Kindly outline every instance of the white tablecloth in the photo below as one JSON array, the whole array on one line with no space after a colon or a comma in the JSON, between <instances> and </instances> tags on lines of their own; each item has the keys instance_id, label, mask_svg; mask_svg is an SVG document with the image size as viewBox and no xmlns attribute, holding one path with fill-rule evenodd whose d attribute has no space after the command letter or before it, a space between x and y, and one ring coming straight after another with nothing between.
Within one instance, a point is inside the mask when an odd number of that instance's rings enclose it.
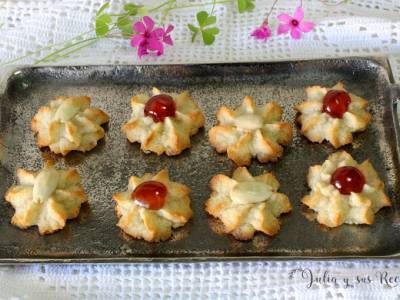
<instances>
[{"instance_id":1,"label":"white tablecloth","mask_svg":"<svg viewBox=\"0 0 400 300\"><path fill-rule=\"evenodd\" d=\"M370 299L400 299L400 261L352 261L311 261L171 264L105 265L35 265L0 268L0 299L80 299L84 298L103 299L267 299L320 299L327 298ZM239 15L231 4L218 6L216 12L221 33L213 46L205 47L198 43L192 44L185 24L193 21L196 10L175 11L166 19L176 26L173 36L175 43L175 48L167 48L164 57L144 59L141 63L184 63L293 60L351 56L376 56L389 55L395 78L399 83L400 77L400 0L355 0L346 5L327 6L316 0L303 1L307 19L316 21L316 29L299 41L293 41L287 36L275 36L265 44L248 38L249 32L260 23L263 17L259 12L266 11L272 1L258 0L256 12ZM94 16L103 1L97 0L0 0L0 62L25 54L47 44L60 42L92 28ZM56 64L120 64L139 63L128 41L107 39ZM297 1L278 1L277 11L293 11ZM117 11L128 1L111 1L111 9ZM309 284L311 273L314 279L320 278L320 283ZM37 56L18 62L31 64ZM158 3L161 1L142 1L142 3ZM202 1L186 0L194 3Z\"/></svg>"}]
</instances>

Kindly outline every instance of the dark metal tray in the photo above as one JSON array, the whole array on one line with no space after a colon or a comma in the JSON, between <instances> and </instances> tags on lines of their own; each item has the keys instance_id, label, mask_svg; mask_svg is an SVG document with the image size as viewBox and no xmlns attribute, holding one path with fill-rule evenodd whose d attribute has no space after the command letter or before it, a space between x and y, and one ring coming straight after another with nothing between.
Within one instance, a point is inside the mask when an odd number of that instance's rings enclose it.
<instances>
[{"instance_id":1,"label":"dark metal tray","mask_svg":"<svg viewBox=\"0 0 400 300\"><path fill-rule=\"evenodd\" d=\"M390 83L390 71L385 61L376 59L335 59L303 62L169 66L118 66L50 67L23 68L10 73L3 70L3 81L0 102L0 161L0 196L16 181L15 170L19 168L39 169L44 159L54 158L59 166L72 166L78 168L89 196L89 205L83 206L79 218L68 222L64 230L48 236L40 236L35 228L21 230L9 223L14 209L4 201L0 201L0 262L107 262L128 261L133 262L156 261L193 261L239 259L275 259L359 257L395 257L400 255L400 218L398 212L399 189L398 122L394 100L400 96L399 89ZM327 229L312 220L313 216L299 201L307 193L306 176L310 165L322 163L334 149L328 144L312 144L300 135L296 125L293 143L286 148L282 159L276 163L261 164L254 161L250 168L253 175L271 170L281 182L281 191L288 195L294 208L292 212L281 219L283 228L274 239L258 233L252 241L242 242L220 233L221 224L207 216L204 210L204 204L210 193L208 183L213 175L219 173L231 175L236 166L224 155L220 155L208 144L207 131L216 122L215 113L222 104L237 106L245 95L252 95L259 105L268 100L274 100L284 107L284 120L294 123L296 113L293 106L304 99L304 87L316 84L330 86L342 80L350 91L369 99L373 120L365 132L355 135L354 145L343 147L360 162L369 158L386 184L386 191L393 202L393 207L380 210L373 226L353 226L345 225L335 229ZM117 219L114 211L113 194L126 189L129 175L155 172L168 167L172 179L182 182L192 188L193 219L167 242L151 243L127 238L116 226ZM192 147L176 157L158 156L141 152L138 144L130 144L120 129L131 113L129 104L131 96L140 92L150 92L152 85L174 93L187 88L205 111L207 127L192 138ZM87 95L93 98L93 105L107 111L110 117L105 139L92 151L86 154L72 153L63 158L37 148L30 126L31 119L39 107L58 95Z\"/></svg>"}]
</instances>

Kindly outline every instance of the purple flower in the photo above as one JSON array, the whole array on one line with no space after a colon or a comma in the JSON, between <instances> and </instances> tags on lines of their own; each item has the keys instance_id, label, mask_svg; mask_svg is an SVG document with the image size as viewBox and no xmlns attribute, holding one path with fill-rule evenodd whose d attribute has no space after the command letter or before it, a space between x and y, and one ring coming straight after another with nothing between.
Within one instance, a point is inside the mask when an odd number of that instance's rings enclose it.
<instances>
[{"instance_id":1,"label":"purple flower","mask_svg":"<svg viewBox=\"0 0 400 300\"><path fill-rule=\"evenodd\" d=\"M137 55L141 58L143 56L153 53L160 57L164 52L164 43L171 45L173 44L172 40L169 34L174 28L171 24L165 31L162 27L156 28L154 26L155 24L153 19L148 16L143 16L143 22L137 22L133 24L133 30L138 33L132 36L131 43L131 47L138 47Z\"/></svg>"},{"instance_id":2,"label":"purple flower","mask_svg":"<svg viewBox=\"0 0 400 300\"><path fill-rule=\"evenodd\" d=\"M303 32L307 32L311 31L314 27L314 22L303 21L304 15L303 8L300 6L296 8L295 13L293 17L288 14L284 13L279 15L278 19L284 23L279 24L278 30L278 34L282 34L286 33L290 30L291 37L294 39L300 39Z\"/></svg>"},{"instance_id":3,"label":"purple flower","mask_svg":"<svg viewBox=\"0 0 400 300\"><path fill-rule=\"evenodd\" d=\"M265 41L272 36L272 32L268 25L269 24L263 23L261 26L256 28L251 34L255 39L259 40L263 40Z\"/></svg>"}]
</instances>

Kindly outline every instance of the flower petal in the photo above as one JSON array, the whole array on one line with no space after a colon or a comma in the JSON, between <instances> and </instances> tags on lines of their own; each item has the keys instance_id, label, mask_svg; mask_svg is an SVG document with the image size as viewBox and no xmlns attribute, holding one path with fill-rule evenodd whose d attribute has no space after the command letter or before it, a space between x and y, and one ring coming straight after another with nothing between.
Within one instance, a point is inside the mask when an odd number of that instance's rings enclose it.
<instances>
[{"instance_id":1,"label":"flower petal","mask_svg":"<svg viewBox=\"0 0 400 300\"><path fill-rule=\"evenodd\" d=\"M146 46L139 46L138 49L137 54L140 59L141 57L149 54L147 49Z\"/></svg>"},{"instance_id":2,"label":"flower petal","mask_svg":"<svg viewBox=\"0 0 400 300\"><path fill-rule=\"evenodd\" d=\"M278 35L286 33L290 30L291 26L287 24L280 24L278 28L278 32L277 30Z\"/></svg>"},{"instance_id":3,"label":"flower petal","mask_svg":"<svg viewBox=\"0 0 400 300\"><path fill-rule=\"evenodd\" d=\"M299 25L299 29L303 32L307 32L311 31L314 27L315 26L313 22L309 22L305 21L306 22L301 22Z\"/></svg>"},{"instance_id":4,"label":"flower petal","mask_svg":"<svg viewBox=\"0 0 400 300\"><path fill-rule=\"evenodd\" d=\"M171 36L167 35L165 37L164 35L163 41L164 43L172 46L173 44L173 42Z\"/></svg>"},{"instance_id":5,"label":"flower petal","mask_svg":"<svg viewBox=\"0 0 400 300\"><path fill-rule=\"evenodd\" d=\"M300 22L301 21L302 21L304 17L304 13L302 7L300 6L299 5L296 9L294 16L294 20L295 19Z\"/></svg>"},{"instance_id":6,"label":"flower petal","mask_svg":"<svg viewBox=\"0 0 400 300\"><path fill-rule=\"evenodd\" d=\"M145 39L143 35L141 34L137 34L133 36L131 40L131 45L132 47L136 47L138 46L145 41Z\"/></svg>"},{"instance_id":7,"label":"flower petal","mask_svg":"<svg viewBox=\"0 0 400 300\"><path fill-rule=\"evenodd\" d=\"M288 14L284 13L281 14L277 16L278 20L283 21L281 22L289 23L291 22L293 18Z\"/></svg>"},{"instance_id":8,"label":"flower petal","mask_svg":"<svg viewBox=\"0 0 400 300\"><path fill-rule=\"evenodd\" d=\"M262 30L259 28L255 29L251 34L251 36L255 37L257 39L264 39L264 35Z\"/></svg>"},{"instance_id":9,"label":"flower petal","mask_svg":"<svg viewBox=\"0 0 400 300\"><path fill-rule=\"evenodd\" d=\"M170 23L165 31L165 34L167 34L173 31L174 30L174 26L171 24Z\"/></svg>"},{"instance_id":10,"label":"flower petal","mask_svg":"<svg viewBox=\"0 0 400 300\"><path fill-rule=\"evenodd\" d=\"M135 22L133 26L133 30L138 33L145 33L146 31L145 25L141 22Z\"/></svg>"},{"instance_id":11,"label":"flower petal","mask_svg":"<svg viewBox=\"0 0 400 300\"><path fill-rule=\"evenodd\" d=\"M149 32L153 30L155 22L154 24L154 22L152 18L148 16L144 16L143 19L144 23L146 26L147 31L149 31Z\"/></svg>"},{"instance_id":12,"label":"flower petal","mask_svg":"<svg viewBox=\"0 0 400 300\"><path fill-rule=\"evenodd\" d=\"M294 39L300 39L301 37L301 32L297 27L293 27L291 30L291 37Z\"/></svg>"},{"instance_id":13,"label":"flower petal","mask_svg":"<svg viewBox=\"0 0 400 300\"><path fill-rule=\"evenodd\" d=\"M147 48L152 51L157 51L157 52L162 54L164 49L163 43L157 39L154 39L152 38L147 40L148 44L147 43Z\"/></svg>"},{"instance_id":14,"label":"flower petal","mask_svg":"<svg viewBox=\"0 0 400 300\"><path fill-rule=\"evenodd\" d=\"M264 31L267 36L268 37L272 36L272 30L267 26L265 26L264 29Z\"/></svg>"},{"instance_id":15,"label":"flower petal","mask_svg":"<svg viewBox=\"0 0 400 300\"><path fill-rule=\"evenodd\" d=\"M161 39L164 35L165 34L163 29L161 28L157 28L150 33L150 38L159 39Z\"/></svg>"},{"instance_id":16,"label":"flower petal","mask_svg":"<svg viewBox=\"0 0 400 300\"><path fill-rule=\"evenodd\" d=\"M272 33L269 27L267 26L262 26L258 28L257 28L252 32L251 36L252 36L259 40L267 40L270 36L271 38Z\"/></svg>"}]
</instances>

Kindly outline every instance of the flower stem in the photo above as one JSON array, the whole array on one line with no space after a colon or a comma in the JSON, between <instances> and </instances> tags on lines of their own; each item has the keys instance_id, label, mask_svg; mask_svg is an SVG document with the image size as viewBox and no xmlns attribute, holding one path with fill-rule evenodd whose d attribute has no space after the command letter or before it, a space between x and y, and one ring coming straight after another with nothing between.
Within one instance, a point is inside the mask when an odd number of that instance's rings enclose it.
<instances>
[{"instance_id":1,"label":"flower stem","mask_svg":"<svg viewBox=\"0 0 400 300\"><path fill-rule=\"evenodd\" d=\"M86 32L85 32L70 39L69 40L58 43L53 44L43 47L40 48L33 52L20 57L18 57L9 61L8 61L1 63L0 62L0 66L4 66L5 65L14 63L19 61L23 59L39 53L45 50L48 50L60 45L64 45L70 42L80 38L88 34L93 32L93 30L91 30Z\"/></svg>"},{"instance_id":2,"label":"flower stem","mask_svg":"<svg viewBox=\"0 0 400 300\"><path fill-rule=\"evenodd\" d=\"M96 36L95 38L91 38L80 41L77 42L67 46L55 51L41 59L36 61L34 64L36 65L41 63L44 62L48 61L52 58L56 56L66 50L74 47L81 44L85 43L89 41L97 40L98 39Z\"/></svg>"},{"instance_id":3,"label":"flower stem","mask_svg":"<svg viewBox=\"0 0 400 300\"><path fill-rule=\"evenodd\" d=\"M168 14L172 8L172 5L176 3L176 0L170 0L167 7L162 11L162 16L160 22L161 25L163 25L166 18Z\"/></svg>"},{"instance_id":4,"label":"flower stem","mask_svg":"<svg viewBox=\"0 0 400 300\"><path fill-rule=\"evenodd\" d=\"M216 0L214 0L213 3L212 9L211 10L210 15L213 15L214 13L215 8L216 4Z\"/></svg>"},{"instance_id":5,"label":"flower stem","mask_svg":"<svg viewBox=\"0 0 400 300\"><path fill-rule=\"evenodd\" d=\"M269 11L266 16L266 17L263 22L263 24L268 24L268 22L269 18L275 7L278 1L279 0L275 0L272 5Z\"/></svg>"},{"instance_id":6,"label":"flower stem","mask_svg":"<svg viewBox=\"0 0 400 300\"><path fill-rule=\"evenodd\" d=\"M68 57L69 55L74 53L84 48L89 47L94 44L98 42L101 39L95 38L97 39L88 42L88 43L81 46L61 55L59 55L54 59L60 59Z\"/></svg>"},{"instance_id":7,"label":"flower stem","mask_svg":"<svg viewBox=\"0 0 400 300\"><path fill-rule=\"evenodd\" d=\"M160 8L164 8L163 7L168 5L172 2L176 2L176 0L169 0L161 4L160 5L153 8L149 10L149 12L153 12L159 10Z\"/></svg>"},{"instance_id":8,"label":"flower stem","mask_svg":"<svg viewBox=\"0 0 400 300\"><path fill-rule=\"evenodd\" d=\"M345 4L351 1L347 0L342 0L336 3L330 3L326 0L320 0L320 3L321 1L324 5L331 6L337 6L343 4Z\"/></svg>"},{"instance_id":9,"label":"flower stem","mask_svg":"<svg viewBox=\"0 0 400 300\"><path fill-rule=\"evenodd\" d=\"M205 6L221 4L232 3L236 1L237 0L222 0L218 1L214 1L200 4L192 4L186 5L176 6L170 9L173 10L181 9L192 8L201 7Z\"/></svg>"}]
</instances>

